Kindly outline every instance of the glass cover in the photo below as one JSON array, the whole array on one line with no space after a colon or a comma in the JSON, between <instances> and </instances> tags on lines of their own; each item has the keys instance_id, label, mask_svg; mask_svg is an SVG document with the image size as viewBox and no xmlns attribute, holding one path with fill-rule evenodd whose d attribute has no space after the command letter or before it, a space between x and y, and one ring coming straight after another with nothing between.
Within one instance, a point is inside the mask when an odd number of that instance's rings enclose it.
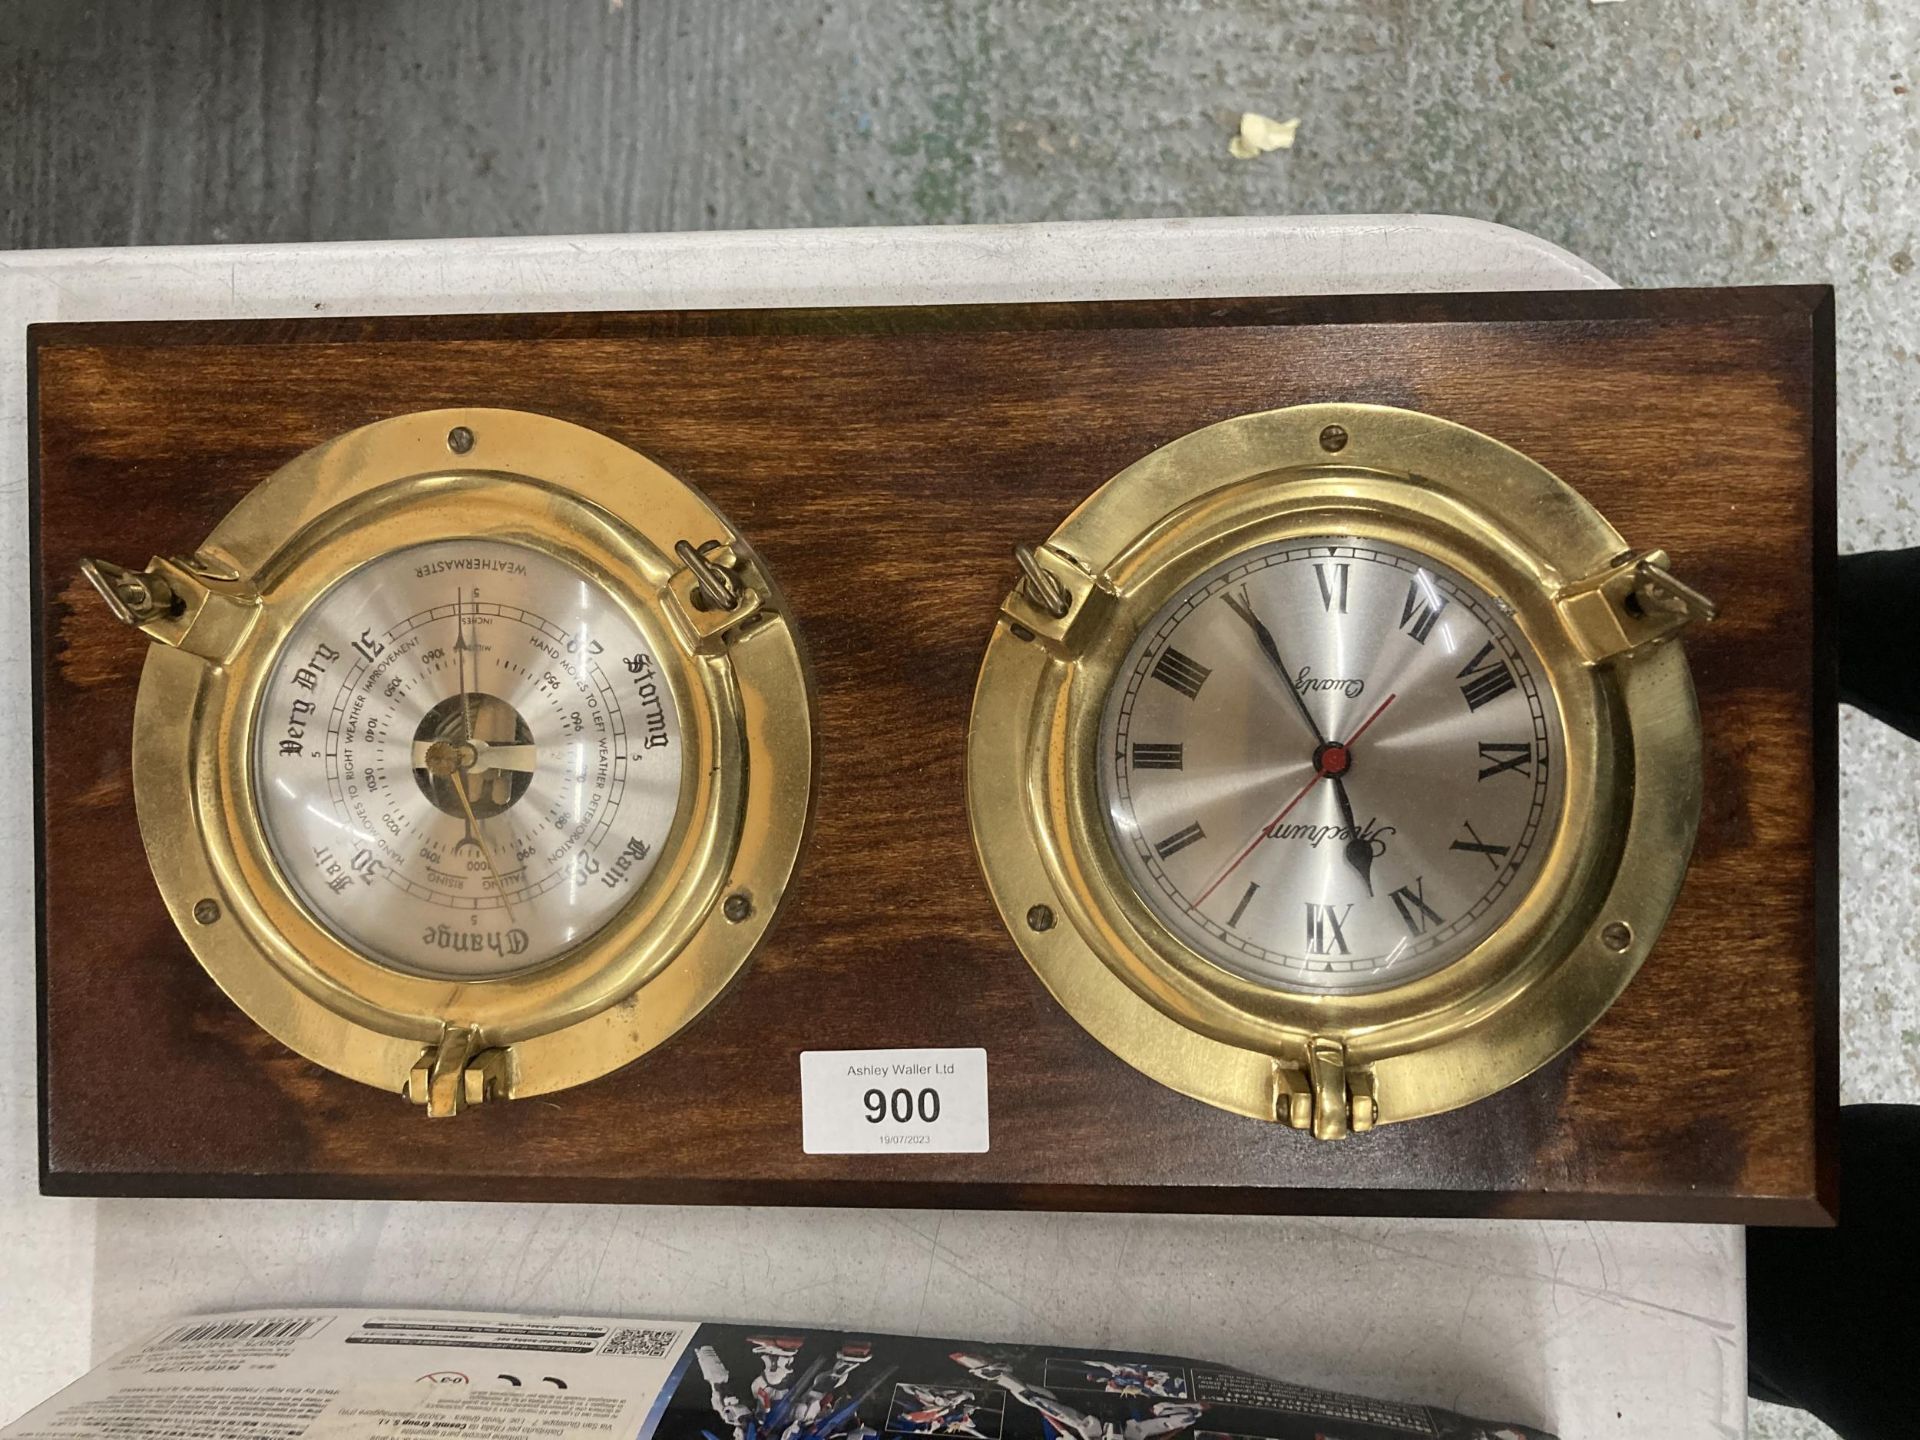
<instances>
[{"instance_id":1,"label":"glass cover","mask_svg":"<svg viewBox=\"0 0 1920 1440\"><path fill-rule=\"evenodd\" d=\"M1563 794L1560 715L1543 666L1502 602L1433 560L1389 543L1328 535L1273 543L1235 556L1186 585L1137 636L1104 709L1100 777L1117 855L1141 898L1188 946L1229 972L1276 988L1305 992L1378 990L1434 972L1469 952L1512 913L1533 884L1557 822Z\"/></svg>"},{"instance_id":2,"label":"glass cover","mask_svg":"<svg viewBox=\"0 0 1920 1440\"><path fill-rule=\"evenodd\" d=\"M602 929L632 898L658 860L681 799L681 719L650 639L599 583L544 551L496 540L450 540L401 549L365 565L329 589L293 627L267 680L255 726L252 783L268 842L284 876L315 917L351 949L398 970L479 979L518 972L550 960Z\"/></svg>"}]
</instances>

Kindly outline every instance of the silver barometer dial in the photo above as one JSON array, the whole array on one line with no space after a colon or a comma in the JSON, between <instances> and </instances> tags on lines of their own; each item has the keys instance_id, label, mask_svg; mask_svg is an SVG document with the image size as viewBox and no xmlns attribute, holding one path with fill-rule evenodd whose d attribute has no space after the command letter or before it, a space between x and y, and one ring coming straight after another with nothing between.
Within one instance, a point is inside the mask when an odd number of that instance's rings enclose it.
<instances>
[{"instance_id":1,"label":"silver barometer dial","mask_svg":"<svg viewBox=\"0 0 1920 1440\"><path fill-rule=\"evenodd\" d=\"M412 973L469 977L501 975L543 964L597 932L636 892L654 867L673 823L681 795L680 716L661 674L660 645L602 584L551 555L511 542L453 540L392 552L347 576L308 608L283 645L266 685L253 747L254 786L268 841L285 877L319 921L362 953Z\"/></svg>"},{"instance_id":2,"label":"silver barometer dial","mask_svg":"<svg viewBox=\"0 0 1920 1440\"><path fill-rule=\"evenodd\" d=\"M1394 544L1345 536L1312 536L1259 547L1213 568L1182 589L1140 632L1122 666L1104 712L1101 781L1116 849L1137 891L1181 938L1219 966L1261 984L1307 991L1356 991L1407 982L1449 964L1495 930L1530 887L1562 806L1560 718L1544 669L1502 602L1438 562Z\"/></svg>"}]
</instances>

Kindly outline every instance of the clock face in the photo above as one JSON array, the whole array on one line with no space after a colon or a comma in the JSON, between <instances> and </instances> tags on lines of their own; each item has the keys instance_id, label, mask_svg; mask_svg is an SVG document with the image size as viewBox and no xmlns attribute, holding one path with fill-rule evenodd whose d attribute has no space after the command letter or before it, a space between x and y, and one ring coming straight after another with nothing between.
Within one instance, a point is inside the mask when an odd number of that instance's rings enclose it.
<instances>
[{"instance_id":1,"label":"clock face","mask_svg":"<svg viewBox=\"0 0 1920 1440\"><path fill-rule=\"evenodd\" d=\"M543 551L493 540L449 540L398 550L359 568L320 597L291 630L268 677L255 727L253 786L267 841L285 878L319 921L357 952L403 971L463 978L498 976L537 966L590 937L627 904L656 864L680 803L681 721L652 642L600 583Z\"/></svg>"},{"instance_id":2,"label":"clock face","mask_svg":"<svg viewBox=\"0 0 1920 1440\"><path fill-rule=\"evenodd\" d=\"M1384 542L1330 535L1278 542L1239 554L1195 579L1149 621L1133 644L1104 708L1100 779L1113 842L1138 895L1180 939L1215 964L1246 979L1298 993L1382 990L1439 970L1472 949L1509 917L1536 880L1564 801L1561 719L1544 667L1501 601L1427 556Z\"/></svg>"}]
</instances>

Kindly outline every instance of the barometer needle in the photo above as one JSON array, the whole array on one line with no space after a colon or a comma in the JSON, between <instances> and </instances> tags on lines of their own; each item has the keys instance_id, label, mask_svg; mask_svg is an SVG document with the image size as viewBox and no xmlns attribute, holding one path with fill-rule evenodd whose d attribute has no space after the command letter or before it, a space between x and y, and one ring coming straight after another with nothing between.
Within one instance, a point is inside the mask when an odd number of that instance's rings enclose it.
<instances>
[{"instance_id":1,"label":"barometer needle","mask_svg":"<svg viewBox=\"0 0 1920 1440\"><path fill-rule=\"evenodd\" d=\"M457 659L457 678L461 695L461 704L464 726L463 739L470 744L474 739L473 717L471 703L471 695L466 668L467 647L462 611L462 597L457 589L455 614L456 636L454 647Z\"/></svg>"},{"instance_id":2,"label":"barometer needle","mask_svg":"<svg viewBox=\"0 0 1920 1440\"><path fill-rule=\"evenodd\" d=\"M457 768L451 777L473 835L478 837L483 858L511 923L517 923L506 889L495 864L491 848L480 828L466 788L466 771Z\"/></svg>"}]
</instances>

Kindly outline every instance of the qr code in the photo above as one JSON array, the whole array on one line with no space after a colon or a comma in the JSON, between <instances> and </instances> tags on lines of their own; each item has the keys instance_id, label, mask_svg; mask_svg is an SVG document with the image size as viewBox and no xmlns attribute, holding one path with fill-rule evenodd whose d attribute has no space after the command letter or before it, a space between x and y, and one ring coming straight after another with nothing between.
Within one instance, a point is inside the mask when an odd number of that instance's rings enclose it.
<instances>
[{"instance_id":1,"label":"qr code","mask_svg":"<svg viewBox=\"0 0 1920 1440\"><path fill-rule=\"evenodd\" d=\"M675 1329L628 1328L613 1332L601 1348L600 1354L658 1358L667 1357L682 1333Z\"/></svg>"}]
</instances>

